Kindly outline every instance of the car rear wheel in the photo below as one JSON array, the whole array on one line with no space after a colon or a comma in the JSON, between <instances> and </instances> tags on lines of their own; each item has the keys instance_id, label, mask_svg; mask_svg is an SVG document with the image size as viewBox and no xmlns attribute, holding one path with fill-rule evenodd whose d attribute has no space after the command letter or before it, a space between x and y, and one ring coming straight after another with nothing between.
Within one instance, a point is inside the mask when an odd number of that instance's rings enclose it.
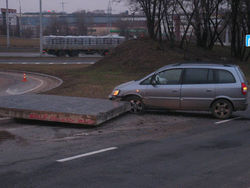
<instances>
[{"instance_id":1,"label":"car rear wheel","mask_svg":"<svg viewBox=\"0 0 250 188\"><path fill-rule=\"evenodd\" d=\"M214 116L215 117L221 119L225 119L230 118L232 114L233 108L232 104L227 100L223 99L222 99L215 101L212 106L212 112Z\"/></svg>"},{"instance_id":2,"label":"car rear wheel","mask_svg":"<svg viewBox=\"0 0 250 188\"><path fill-rule=\"evenodd\" d=\"M132 97L128 97L124 100L130 102L131 106L131 108L130 112L136 114L142 114L145 110L145 105L143 103L141 98L136 96L130 96Z\"/></svg>"}]
</instances>

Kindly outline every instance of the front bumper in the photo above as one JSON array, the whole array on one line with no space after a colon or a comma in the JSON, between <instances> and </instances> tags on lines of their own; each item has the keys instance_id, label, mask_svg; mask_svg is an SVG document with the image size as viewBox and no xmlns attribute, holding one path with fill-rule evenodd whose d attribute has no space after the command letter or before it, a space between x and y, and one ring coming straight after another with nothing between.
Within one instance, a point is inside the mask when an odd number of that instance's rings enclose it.
<instances>
[{"instance_id":1,"label":"front bumper","mask_svg":"<svg viewBox=\"0 0 250 188\"><path fill-rule=\"evenodd\" d=\"M119 96L110 95L108 96L109 100L121 100L121 97Z\"/></svg>"}]
</instances>

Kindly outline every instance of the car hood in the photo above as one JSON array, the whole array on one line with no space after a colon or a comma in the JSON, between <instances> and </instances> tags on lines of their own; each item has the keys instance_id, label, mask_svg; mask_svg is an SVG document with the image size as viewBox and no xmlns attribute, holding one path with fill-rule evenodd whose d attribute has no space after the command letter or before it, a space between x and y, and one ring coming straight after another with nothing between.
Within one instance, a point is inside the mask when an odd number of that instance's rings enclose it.
<instances>
[{"instance_id":1,"label":"car hood","mask_svg":"<svg viewBox=\"0 0 250 188\"><path fill-rule=\"evenodd\" d=\"M131 81L127 82L117 86L116 89L121 89L127 86L132 85L137 82L135 81Z\"/></svg>"}]
</instances>

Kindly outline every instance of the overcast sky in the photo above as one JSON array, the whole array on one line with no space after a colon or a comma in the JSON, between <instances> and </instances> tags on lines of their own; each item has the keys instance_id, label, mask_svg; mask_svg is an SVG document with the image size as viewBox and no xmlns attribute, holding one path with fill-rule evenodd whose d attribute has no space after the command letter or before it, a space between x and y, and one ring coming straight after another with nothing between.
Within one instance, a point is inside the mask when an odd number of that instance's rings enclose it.
<instances>
[{"instance_id":1,"label":"overcast sky","mask_svg":"<svg viewBox=\"0 0 250 188\"><path fill-rule=\"evenodd\" d=\"M72 12L80 10L90 10L90 11L99 9L107 11L108 5L109 0L42 0L43 4L43 9L44 11L53 10L57 11L62 11L62 1L66 2L65 3L65 11L68 12ZM39 0L20 0L21 2L22 8L22 12L38 12L39 10ZM118 13L127 10L128 8L126 5L122 4L113 3L112 5L113 13ZM9 8L16 9L18 9L18 13L19 11L19 0L8 0L9 4ZM0 0L0 8L5 8L6 6L6 0Z\"/></svg>"}]
</instances>

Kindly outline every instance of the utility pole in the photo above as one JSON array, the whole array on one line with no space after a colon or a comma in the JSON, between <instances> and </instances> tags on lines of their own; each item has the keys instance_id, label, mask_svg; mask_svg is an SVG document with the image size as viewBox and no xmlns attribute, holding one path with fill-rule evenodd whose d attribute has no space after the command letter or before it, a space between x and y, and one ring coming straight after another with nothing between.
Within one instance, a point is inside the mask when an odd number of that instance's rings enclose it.
<instances>
[{"instance_id":1,"label":"utility pole","mask_svg":"<svg viewBox=\"0 0 250 188\"><path fill-rule=\"evenodd\" d=\"M42 0L40 0L40 56L42 56L43 52L43 30L42 15Z\"/></svg>"},{"instance_id":2,"label":"utility pole","mask_svg":"<svg viewBox=\"0 0 250 188\"><path fill-rule=\"evenodd\" d=\"M112 16L112 4L111 0L109 0L107 12L107 33L110 33L110 31L112 27L111 14Z\"/></svg>"},{"instance_id":3,"label":"utility pole","mask_svg":"<svg viewBox=\"0 0 250 188\"><path fill-rule=\"evenodd\" d=\"M64 0L62 0L61 4L62 6L62 11L64 14L65 10L65 6L66 2L65 4Z\"/></svg>"},{"instance_id":4,"label":"utility pole","mask_svg":"<svg viewBox=\"0 0 250 188\"><path fill-rule=\"evenodd\" d=\"M8 0L6 0L6 19L7 33L7 48L11 47L10 46L10 34L9 31L10 33L9 22L9 13L8 4Z\"/></svg>"},{"instance_id":5,"label":"utility pole","mask_svg":"<svg viewBox=\"0 0 250 188\"><path fill-rule=\"evenodd\" d=\"M19 9L20 13L19 22L19 27L20 37L22 37L22 19L21 21L22 17L22 13L21 0L19 0L19 2L20 8L19 6L20 10Z\"/></svg>"}]
</instances>

